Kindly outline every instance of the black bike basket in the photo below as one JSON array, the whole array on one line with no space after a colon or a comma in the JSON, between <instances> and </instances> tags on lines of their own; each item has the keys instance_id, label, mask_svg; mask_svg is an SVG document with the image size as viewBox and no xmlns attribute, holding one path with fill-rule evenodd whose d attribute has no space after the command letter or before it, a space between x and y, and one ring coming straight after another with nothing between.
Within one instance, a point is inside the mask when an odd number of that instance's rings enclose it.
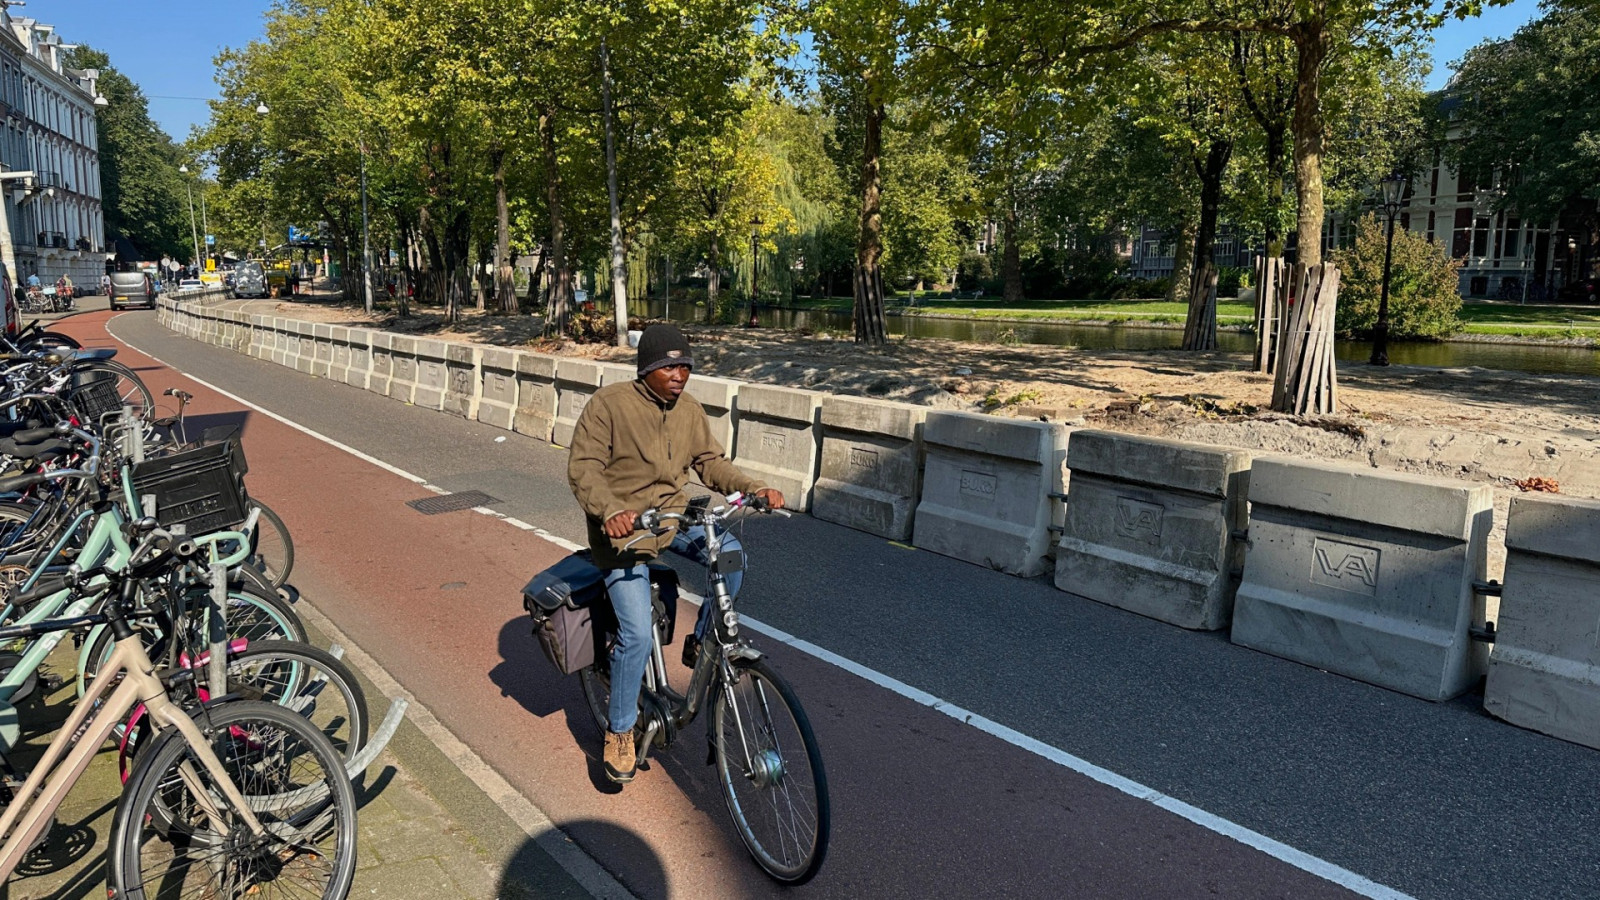
<instances>
[{"instance_id":1,"label":"black bike basket","mask_svg":"<svg viewBox=\"0 0 1600 900\"><path fill-rule=\"evenodd\" d=\"M74 383L67 397L73 411L82 422L98 427L105 416L123 411L122 399L116 391L117 379L115 372L101 370L91 370L74 374L73 379Z\"/></svg>"},{"instance_id":2,"label":"black bike basket","mask_svg":"<svg viewBox=\"0 0 1600 900\"><path fill-rule=\"evenodd\" d=\"M163 527L182 525L190 535L197 535L236 528L247 519L250 507L243 481L243 453L238 440L234 439L140 462L133 466L132 481L137 496L154 496L154 515Z\"/></svg>"}]
</instances>

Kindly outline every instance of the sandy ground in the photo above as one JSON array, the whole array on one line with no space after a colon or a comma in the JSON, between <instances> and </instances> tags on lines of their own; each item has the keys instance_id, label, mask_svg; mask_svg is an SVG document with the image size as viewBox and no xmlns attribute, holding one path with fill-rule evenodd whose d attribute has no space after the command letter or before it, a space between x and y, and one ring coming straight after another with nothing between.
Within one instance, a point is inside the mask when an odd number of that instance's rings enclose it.
<instances>
[{"instance_id":1,"label":"sandy ground","mask_svg":"<svg viewBox=\"0 0 1600 900\"><path fill-rule=\"evenodd\" d=\"M1340 365L1339 411L1331 417L1297 418L1269 412L1271 378L1240 370L1249 360L1237 354L1150 351L1108 352L1033 345L988 345L924 339L894 339L882 349L862 348L849 340L760 329L690 327L699 374L896 400L941 408L1037 419L1490 483L1497 487L1500 523L1509 495L1520 490L1555 490L1565 495L1600 499L1600 378L1487 370ZM599 359L632 361L634 350L540 339L538 318L471 314L452 329L431 311L402 321L344 307L271 301L270 314Z\"/></svg>"}]
</instances>

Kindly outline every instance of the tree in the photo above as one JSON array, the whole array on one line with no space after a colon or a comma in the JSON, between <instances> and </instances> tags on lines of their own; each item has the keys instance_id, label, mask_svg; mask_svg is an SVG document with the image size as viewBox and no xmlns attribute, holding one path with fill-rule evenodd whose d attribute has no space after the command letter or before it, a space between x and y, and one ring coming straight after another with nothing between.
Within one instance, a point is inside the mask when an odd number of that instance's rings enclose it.
<instances>
[{"instance_id":1,"label":"tree","mask_svg":"<svg viewBox=\"0 0 1600 900\"><path fill-rule=\"evenodd\" d=\"M1588 236L1584 243L1590 248L1600 236L1600 109L1594 101L1600 94L1600 8L1574 0L1561 0L1546 7L1548 14L1519 30L1510 40L1482 44L1466 54L1450 92L1460 103L1453 120L1461 128L1460 139L1452 144L1452 156L1463 173L1476 173L1477 188L1489 188L1495 181L1505 191L1500 207L1516 211L1524 220L1553 221L1566 214Z\"/></svg>"},{"instance_id":2,"label":"tree","mask_svg":"<svg viewBox=\"0 0 1600 900\"><path fill-rule=\"evenodd\" d=\"M109 103L96 111L103 214L108 235L122 235L147 259L170 255L185 258L193 254L184 188L177 170L185 160L182 150L149 118L148 103L140 88L111 64L107 54L83 45L72 51L72 67L99 69L98 87ZM18 161L7 161L14 168L22 167Z\"/></svg>"}]
</instances>

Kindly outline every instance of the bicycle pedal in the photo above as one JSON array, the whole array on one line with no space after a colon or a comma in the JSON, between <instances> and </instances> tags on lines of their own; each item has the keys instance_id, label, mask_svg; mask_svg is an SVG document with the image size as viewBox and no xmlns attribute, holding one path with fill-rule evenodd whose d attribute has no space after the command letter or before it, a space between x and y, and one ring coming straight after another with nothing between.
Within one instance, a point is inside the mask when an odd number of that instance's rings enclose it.
<instances>
[{"instance_id":1,"label":"bicycle pedal","mask_svg":"<svg viewBox=\"0 0 1600 900\"><path fill-rule=\"evenodd\" d=\"M644 771L649 771L652 765L648 759L637 760L636 766L637 770Z\"/></svg>"}]
</instances>

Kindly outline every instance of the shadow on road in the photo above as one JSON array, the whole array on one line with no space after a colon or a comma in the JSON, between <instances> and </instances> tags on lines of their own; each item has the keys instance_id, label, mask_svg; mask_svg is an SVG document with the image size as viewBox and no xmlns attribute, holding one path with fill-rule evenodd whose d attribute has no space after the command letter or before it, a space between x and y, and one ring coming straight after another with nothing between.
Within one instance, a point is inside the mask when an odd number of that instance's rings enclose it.
<instances>
[{"instance_id":1,"label":"shadow on road","mask_svg":"<svg viewBox=\"0 0 1600 900\"><path fill-rule=\"evenodd\" d=\"M610 822L586 819L568 823L563 830L570 834L584 834L583 845L591 854L621 861L627 874L618 878L634 895L643 898L667 897L668 893L668 877L660 858L637 833ZM551 857L530 838L508 860L502 873L495 896L501 900L524 900L528 898L587 898L591 895L573 882Z\"/></svg>"}]
</instances>

